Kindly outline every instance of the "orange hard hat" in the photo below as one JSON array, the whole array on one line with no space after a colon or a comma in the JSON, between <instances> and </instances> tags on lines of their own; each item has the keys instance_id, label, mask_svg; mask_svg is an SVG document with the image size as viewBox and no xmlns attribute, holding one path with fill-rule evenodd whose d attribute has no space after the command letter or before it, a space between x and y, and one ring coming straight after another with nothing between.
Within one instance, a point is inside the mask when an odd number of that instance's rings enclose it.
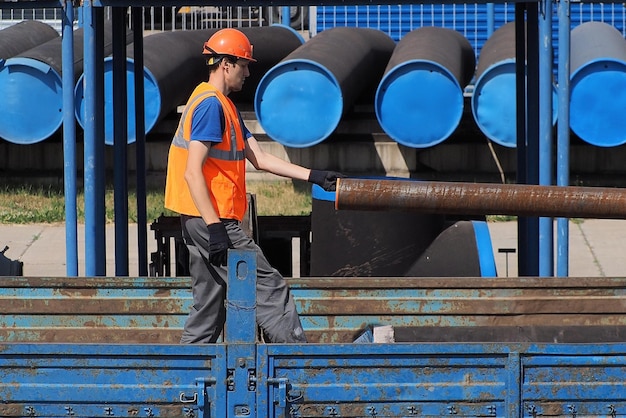
<instances>
[{"instance_id":1,"label":"orange hard hat","mask_svg":"<svg viewBox=\"0 0 626 418\"><path fill-rule=\"evenodd\" d=\"M248 60L253 62L257 62L253 57L253 47L246 35L237 29L230 28L226 28L218 31L209 38L204 44L203 51L203 55L221 56L226 55Z\"/></svg>"}]
</instances>

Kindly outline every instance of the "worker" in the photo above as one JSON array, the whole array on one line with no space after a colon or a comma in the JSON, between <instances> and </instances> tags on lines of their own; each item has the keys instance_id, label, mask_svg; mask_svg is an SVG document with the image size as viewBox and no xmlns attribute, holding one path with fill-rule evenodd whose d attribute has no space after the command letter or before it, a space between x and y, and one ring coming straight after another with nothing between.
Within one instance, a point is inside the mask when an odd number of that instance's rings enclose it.
<instances>
[{"instance_id":1,"label":"worker","mask_svg":"<svg viewBox=\"0 0 626 418\"><path fill-rule=\"evenodd\" d=\"M312 170L289 162L264 151L246 127L237 108L228 97L229 93L242 90L245 79L250 75L249 64L256 61L253 57L253 48L245 34L236 29L229 28L217 31L204 43L203 54L206 59L209 73L208 81L198 85L191 95L185 107L169 150L166 180L165 207L180 214L183 239L189 251L189 269L192 280L193 304L184 326L181 343L212 343L218 340L225 323L225 300L227 281L227 253L229 248L257 251L257 323L270 343L306 343L306 338L292 296L285 280L277 270L271 266L260 248L242 229L241 224L248 206L245 181L246 159L257 169L288 178L307 181L320 186L327 191L335 190L337 178L344 175L332 171Z\"/></svg>"}]
</instances>

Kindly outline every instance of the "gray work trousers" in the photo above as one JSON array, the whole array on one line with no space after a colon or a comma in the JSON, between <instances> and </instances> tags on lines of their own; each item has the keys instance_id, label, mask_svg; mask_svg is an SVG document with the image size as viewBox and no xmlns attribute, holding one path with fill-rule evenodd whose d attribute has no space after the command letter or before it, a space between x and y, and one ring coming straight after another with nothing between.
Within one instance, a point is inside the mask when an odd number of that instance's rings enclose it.
<instances>
[{"instance_id":1,"label":"gray work trousers","mask_svg":"<svg viewBox=\"0 0 626 418\"><path fill-rule=\"evenodd\" d=\"M202 218L182 215L181 220L184 240L189 252L189 265L192 282L193 305L184 326L181 343L213 343L217 341L224 327L226 313L225 304L227 281L227 266L217 267L209 263L208 243L209 239L208 230ZM257 275L256 294L257 322L271 343L306 343L304 332L291 294L285 280L279 272L271 266L260 248L242 229L239 222L229 220L224 222L229 237L235 249L257 251Z\"/></svg>"}]
</instances>

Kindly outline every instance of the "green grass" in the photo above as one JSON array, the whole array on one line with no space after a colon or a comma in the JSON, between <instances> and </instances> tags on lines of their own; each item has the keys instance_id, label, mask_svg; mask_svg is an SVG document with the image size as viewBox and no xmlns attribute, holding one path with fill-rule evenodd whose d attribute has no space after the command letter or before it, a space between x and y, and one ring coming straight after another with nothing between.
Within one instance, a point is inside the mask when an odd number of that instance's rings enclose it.
<instances>
[{"instance_id":1,"label":"green grass","mask_svg":"<svg viewBox=\"0 0 626 418\"><path fill-rule=\"evenodd\" d=\"M1 186L0 191L0 224L61 223L65 221L65 197L62 189L39 186ZM293 183L289 181L279 182L253 182L248 185L248 192L257 195L257 211L260 216L275 215L301 215L310 213L311 207L310 187L305 184ZM151 190L146 193L147 222L151 222L162 214L173 215L173 213L164 209L162 190ZM114 192L111 188L105 191L105 216L107 222L114 222ZM130 222L137 222L137 198L134 190L129 190L128 199L128 216ZM84 195L80 190L77 194L77 216L79 222L84 222Z\"/></svg>"}]
</instances>

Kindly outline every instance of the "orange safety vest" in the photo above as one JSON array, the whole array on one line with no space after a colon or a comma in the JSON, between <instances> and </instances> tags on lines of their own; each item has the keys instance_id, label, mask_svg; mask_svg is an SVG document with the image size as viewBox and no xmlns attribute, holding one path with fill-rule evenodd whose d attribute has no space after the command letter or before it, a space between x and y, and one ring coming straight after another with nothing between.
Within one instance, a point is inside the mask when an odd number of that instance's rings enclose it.
<instances>
[{"instance_id":1,"label":"orange safety vest","mask_svg":"<svg viewBox=\"0 0 626 418\"><path fill-rule=\"evenodd\" d=\"M231 100L208 83L204 82L195 89L185 107L175 135L169 150L166 179L165 198L165 207L178 213L193 216L201 216L192 199L184 174L186 167L192 122L192 116L196 108L204 99L214 96L219 100L224 111L225 123L222 142L211 144L208 157L203 165L203 172L212 203L220 218L242 220L247 208L245 177L246 164L245 159L245 144L244 135L237 110Z\"/></svg>"}]
</instances>

